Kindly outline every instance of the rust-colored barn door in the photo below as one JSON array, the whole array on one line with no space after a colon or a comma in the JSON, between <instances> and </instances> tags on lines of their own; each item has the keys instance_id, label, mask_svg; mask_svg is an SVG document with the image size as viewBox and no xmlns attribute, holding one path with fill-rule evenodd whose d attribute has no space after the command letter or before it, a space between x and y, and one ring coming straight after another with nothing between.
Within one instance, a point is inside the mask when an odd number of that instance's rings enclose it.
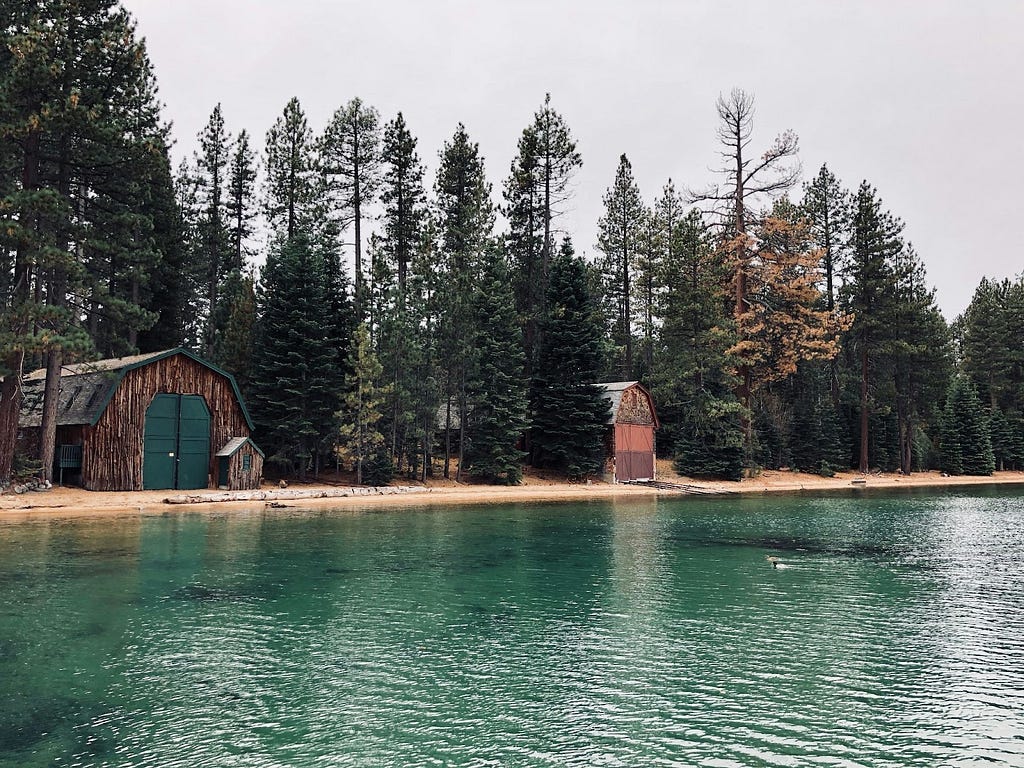
<instances>
[{"instance_id":1,"label":"rust-colored barn door","mask_svg":"<svg viewBox=\"0 0 1024 768\"><path fill-rule=\"evenodd\" d=\"M654 426L627 424L615 424L615 479L620 482L635 480L654 479Z\"/></svg>"}]
</instances>

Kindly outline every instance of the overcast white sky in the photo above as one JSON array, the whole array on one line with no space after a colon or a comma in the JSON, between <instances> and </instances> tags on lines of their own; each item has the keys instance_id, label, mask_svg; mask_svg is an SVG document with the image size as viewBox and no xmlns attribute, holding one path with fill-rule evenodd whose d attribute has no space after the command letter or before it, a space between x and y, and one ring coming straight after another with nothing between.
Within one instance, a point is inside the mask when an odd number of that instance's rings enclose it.
<instances>
[{"instance_id":1,"label":"overcast white sky","mask_svg":"<svg viewBox=\"0 0 1024 768\"><path fill-rule=\"evenodd\" d=\"M316 132L335 109L356 95L378 108L386 121L402 110L433 180L438 149L461 120L484 154L497 201L522 129L550 90L554 107L566 117L584 159L572 209L562 222L580 250L593 254L602 195L612 180L620 153L628 154L644 198L652 201L670 176L679 187L707 185L716 162L714 101L736 85L756 94L755 150L759 151L785 128L799 134L805 180L826 162L850 189L866 178L877 187L885 205L906 223L905 233L923 257L944 313L950 319L965 308L981 276L1010 277L1024 270L1019 230L1024 118L1024 2L944 0L826 0L610 2L595 0L492 0L320 2L306 0L125 0L148 44L168 117L174 122L175 158L190 154L213 106L220 101L230 132L248 129L258 144L291 95L298 96Z\"/></svg>"}]
</instances>

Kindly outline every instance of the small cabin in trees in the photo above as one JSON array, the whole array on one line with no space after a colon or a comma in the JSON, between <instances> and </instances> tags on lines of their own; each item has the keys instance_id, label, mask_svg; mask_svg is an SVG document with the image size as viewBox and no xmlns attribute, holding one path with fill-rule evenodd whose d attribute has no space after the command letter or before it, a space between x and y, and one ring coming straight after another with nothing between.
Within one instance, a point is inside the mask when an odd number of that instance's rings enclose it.
<instances>
[{"instance_id":1,"label":"small cabin in trees","mask_svg":"<svg viewBox=\"0 0 1024 768\"><path fill-rule=\"evenodd\" d=\"M253 425L233 376L183 348L160 352L65 366L62 371L57 412L55 477L79 476L83 487L94 490L200 489L214 484L232 489L256 489L262 481L263 455L250 439ZM29 373L24 380L24 401L20 419L21 439L31 445L38 445L42 416L45 369Z\"/></svg>"},{"instance_id":2,"label":"small cabin in trees","mask_svg":"<svg viewBox=\"0 0 1024 768\"><path fill-rule=\"evenodd\" d=\"M659 424L651 395L637 380L602 384L598 385L610 403L611 409L605 441L606 450L605 477L613 482L620 482L655 479L655 432Z\"/></svg>"}]
</instances>

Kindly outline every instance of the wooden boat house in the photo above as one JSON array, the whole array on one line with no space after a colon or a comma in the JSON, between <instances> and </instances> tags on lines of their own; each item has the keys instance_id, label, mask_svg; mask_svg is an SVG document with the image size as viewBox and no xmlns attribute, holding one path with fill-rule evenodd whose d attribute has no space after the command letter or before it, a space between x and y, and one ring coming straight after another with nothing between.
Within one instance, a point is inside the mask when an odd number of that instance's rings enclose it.
<instances>
[{"instance_id":1,"label":"wooden boat house","mask_svg":"<svg viewBox=\"0 0 1024 768\"><path fill-rule=\"evenodd\" d=\"M89 490L198 489L215 484L232 489L256 489L262 481L263 455L250 439L253 425L234 378L186 349L174 349L155 353L65 366L61 378L57 422L56 476L79 475L81 484ZM45 369L29 373L24 380L24 401L20 421L23 441L38 442L42 412Z\"/></svg>"},{"instance_id":2,"label":"wooden boat house","mask_svg":"<svg viewBox=\"0 0 1024 768\"><path fill-rule=\"evenodd\" d=\"M636 381L600 384L606 398L610 401L611 411L606 438L606 452L605 479L614 482L620 482L655 479L655 431L659 425L652 397L648 391Z\"/></svg>"}]
</instances>

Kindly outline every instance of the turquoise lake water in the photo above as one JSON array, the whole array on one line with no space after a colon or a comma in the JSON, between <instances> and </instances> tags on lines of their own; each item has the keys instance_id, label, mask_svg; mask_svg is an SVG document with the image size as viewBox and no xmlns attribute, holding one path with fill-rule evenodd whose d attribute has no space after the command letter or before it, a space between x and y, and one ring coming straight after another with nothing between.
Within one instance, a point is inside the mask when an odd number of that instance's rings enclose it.
<instances>
[{"instance_id":1,"label":"turquoise lake water","mask_svg":"<svg viewBox=\"0 0 1024 768\"><path fill-rule=\"evenodd\" d=\"M0 524L0 766L294 767L333 766L1024 766L1024 495L981 491L967 494L819 498L681 499L420 509L370 513L282 511Z\"/></svg>"}]
</instances>

